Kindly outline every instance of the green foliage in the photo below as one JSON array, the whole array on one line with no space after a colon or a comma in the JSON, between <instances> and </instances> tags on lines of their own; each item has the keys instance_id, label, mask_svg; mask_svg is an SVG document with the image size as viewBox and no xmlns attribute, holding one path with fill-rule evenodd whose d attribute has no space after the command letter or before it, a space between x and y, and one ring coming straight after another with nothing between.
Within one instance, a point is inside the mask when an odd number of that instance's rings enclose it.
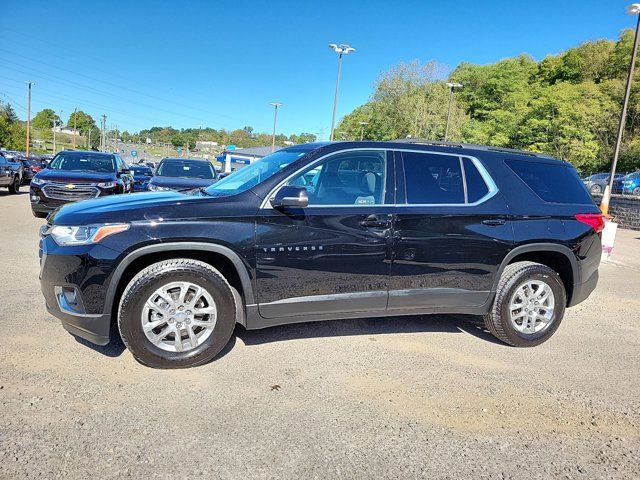
<instances>
[{"instance_id":1,"label":"green foliage","mask_svg":"<svg viewBox=\"0 0 640 480\"><path fill-rule=\"evenodd\" d=\"M7 149L14 150L24 150L26 141L26 127L23 122L19 121L11 105L0 102L0 146Z\"/></svg>"},{"instance_id":2,"label":"green foliage","mask_svg":"<svg viewBox=\"0 0 640 480\"><path fill-rule=\"evenodd\" d=\"M46 108L36 114L31 123L34 128L44 130L51 130L55 126L61 125L61 120L59 116L50 108Z\"/></svg>"},{"instance_id":3,"label":"green foliage","mask_svg":"<svg viewBox=\"0 0 640 480\"><path fill-rule=\"evenodd\" d=\"M625 29L616 42L606 40L590 41L557 55L549 56L539 62L526 55L505 59L489 65L460 64L449 76L449 80L462 83L463 87L455 92L449 139L481 144L524 149L547 153L570 161L582 172L604 171L609 168L613 154L626 76L631 55L633 32ZM443 138L448 104L448 92L438 64L434 62L423 64L416 61L410 64L400 64L381 76L371 100L344 117L336 130L336 138L360 139L360 122L368 122L365 128L365 139L388 140L410 136L439 140ZM636 72L630 101L620 164L622 170L640 169L640 140L636 136L640 121L640 72Z\"/></svg>"}]
</instances>

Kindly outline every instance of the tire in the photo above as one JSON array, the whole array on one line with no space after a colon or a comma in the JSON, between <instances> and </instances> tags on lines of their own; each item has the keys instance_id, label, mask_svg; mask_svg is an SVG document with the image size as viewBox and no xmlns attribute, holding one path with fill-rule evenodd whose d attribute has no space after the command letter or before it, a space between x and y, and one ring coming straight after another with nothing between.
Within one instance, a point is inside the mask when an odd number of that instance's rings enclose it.
<instances>
[{"instance_id":1,"label":"tire","mask_svg":"<svg viewBox=\"0 0 640 480\"><path fill-rule=\"evenodd\" d=\"M567 301L565 287L558 273L546 266L538 263L525 261L511 264L505 268L499 280L495 298L490 312L484 316L484 322L487 329L496 337L503 342L516 347L533 347L539 345L549 339L559 327L563 317ZM515 299L516 292L525 284L532 281L546 284L554 295L546 302L554 301L553 311L548 322L544 326L542 320L539 325L537 319L534 323L536 329L540 326L540 331L526 333L516 328L518 320L522 323L525 319L511 320L511 303ZM540 307L534 307L546 312L545 307L541 305ZM522 314L526 309L514 310Z\"/></svg>"},{"instance_id":2,"label":"tire","mask_svg":"<svg viewBox=\"0 0 640 480\"><path fill-rule=\"evenodd\" d=\"M21 181L19 177L15 176L12 183L9 187L9 192L13 194L18 194L20 193Z\"/></svg>"},{"instance_id":3,"label":"tire","mask_svg":"<svg viewBox=\"0 0 640 480\"><path fill-rule=\"evenodd\" d=\"M181 258L162 261L146 267L131 280L122 295L118 314L118 326L123 342L139 362L150 367L170 369L193 367L208 363L227 345L234 331L236 320L236 303L230 286L221 273L207 263L187 258ZM198 307L197 297L192 304L176 301L171 297L172 304L164 310L149 309L147 300L151 300L158 291L172 284L191 285L185 294L185 302L190 294L194 294L194 287L202 288L202 297L207 305L213 301L215 326L207 331L208 335L195 340L196 346L191 349L191 334L196 335L195 329L203 328L198 335L206 334L204 327L195 326L198 308L211 308L211 304L206 307ZM143 321L148 321L147 326L160 322L160 326L148 333L156 338L169 331L164 341L153 343L143 328ZM184 351L177 350L173 351L166 350L177 345L184 346ZM175 332L180 327L185 329L180 331L180 342ZM162 297L157 296L155 302L163 305ZM154 310L163 311L167 314L158 316ZM184 306L185 310L177 311L178 306ZM175 317L170 315L170 311L175 311ZM167 292L161 294L167 299ZM206 316L199 316L202 321ZM194 323L188 326L189 320Z\"/></svg>"},{"instance_id":4,"label":"tire","mask_svg":"<svg viewBox=\"0 0 640 480\"><path fill-rule=\"evenodd\" d=\"M602 192L602 188L600 185L596 184L595 184L590 187L590 193L593 195L600 195Z\"/></svg>"}]
</instances>

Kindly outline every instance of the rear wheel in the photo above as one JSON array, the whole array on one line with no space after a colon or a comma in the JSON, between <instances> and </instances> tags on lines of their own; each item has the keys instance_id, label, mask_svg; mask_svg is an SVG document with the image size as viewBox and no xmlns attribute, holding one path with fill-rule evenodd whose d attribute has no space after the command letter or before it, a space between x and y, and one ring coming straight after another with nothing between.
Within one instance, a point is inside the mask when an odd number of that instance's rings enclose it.
<instances>
[{"instance_id":1,"label":"rear wheel","mask_svg":"<svg viewBox=\"0 0 640 480\"><path fill-rule=\"evenodd\" d=\"M210 361L225 347L233 333L236 321L236 305L231 288L221 274L209 264L191 259L171 259L154 264L146 268L133 278L123 293L118 316L118 325L122 339L137 360L146 365L157 368L185 368L201 365Z\"/></svg>"},{"instance_id":2,"label":"rear wheel","mask_svg":"<svg viewBox=\"0 0 640 480\"><path fill-rule=\"evenodd\" d=\"M9 187L9 192L14 194L18 194L20 191L21 181L19 177L20 176L15 176L12 183Z\"/></svg>"},{"instance_id":3,"label":"rear wheel","mask_svg":"<svg viewBox=\"0 0 640 480\"><path fill-rule=\"evenodd\" d=\"M539 345L549 339L555 332L559 326L563 317L566 303L566 292L562 281L557 272L544 265L532 262L517 262L507 266L500 279L491 312L484 316L485 325L489 331L499 339L510 345L520 347L530 347Z\"/></svg>"}]
</instances>

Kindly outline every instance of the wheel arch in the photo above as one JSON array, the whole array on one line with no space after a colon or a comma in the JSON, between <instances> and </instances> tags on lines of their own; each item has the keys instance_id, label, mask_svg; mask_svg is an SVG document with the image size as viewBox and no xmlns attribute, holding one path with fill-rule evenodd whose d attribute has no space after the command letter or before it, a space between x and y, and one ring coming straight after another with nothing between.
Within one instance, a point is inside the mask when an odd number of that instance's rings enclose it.
<instances>
[{"instance_id":1,"label":"wheel arch","mask_svg":"<svg viewBox=\"0 0 640 480\"><path fill-rule=\"evenodd\" d=\"M567 304L571 305L572 296L573 296L574 285L581 282L581 276L579 266L576 258L573 252L565 245L553 243L534 243L519 246L510 251L503 260L496 274L493 284L492 291L495 292L499 281L502 274L507 265L520 261L531 261L545 265L551 268L559 274L564 285L567 295Z\"/></svg>"},{"instance_id":2,"label":"wheel arch","mask_svg":"<svg viewBox=\"0 0 640 480\"><path fill-rule=\"evenodd\" d=\"M245 305L255 303L253 285L247 268L237 253L223 245L200 242L172 242L142 247L131 252L122 259L114 271L107 292L104 311L111 315L112 321L117 317L117 309L122 293L131 279L144 268L156 262L173 258L190 258L203 261L211 265L220 271L231 286L236 289ZM238 319L244 320L244 311Z\"/></svg>"}]
</instances>

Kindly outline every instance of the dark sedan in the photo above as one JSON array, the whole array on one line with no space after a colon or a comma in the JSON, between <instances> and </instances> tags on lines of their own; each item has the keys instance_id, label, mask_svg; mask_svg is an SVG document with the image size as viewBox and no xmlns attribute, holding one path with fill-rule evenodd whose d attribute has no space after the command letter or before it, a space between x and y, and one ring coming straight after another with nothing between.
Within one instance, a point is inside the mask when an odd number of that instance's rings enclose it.
<instances>
[{"instance_id":1,"label":"dark sedan","mask_svg":"<svg viewBox=\"0 0 640 480\"><path fill-rule=\"evenodd\" d=\"M154 191L167 190L186 191L198 188L206 187L216 182L218 178L216 171L210 161L198 159L166 158L160 162L154 176L148 184L148 190Z\"/></svg>"}]
</instances>

